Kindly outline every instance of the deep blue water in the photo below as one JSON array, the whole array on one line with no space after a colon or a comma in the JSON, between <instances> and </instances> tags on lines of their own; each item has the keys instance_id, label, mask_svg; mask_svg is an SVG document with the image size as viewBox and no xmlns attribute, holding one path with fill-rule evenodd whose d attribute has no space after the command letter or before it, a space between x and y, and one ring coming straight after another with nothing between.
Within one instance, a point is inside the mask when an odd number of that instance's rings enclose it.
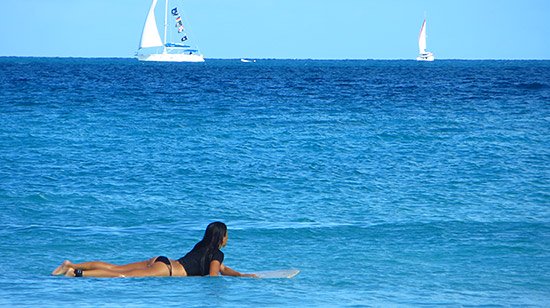
<instances>
[{"instance_id":1,"label":"deep blue water","mask_svg":"<svg viewBox=\"0 0 550 308\"><path fill-rule=\"evenodd\" d=\"M262 60L256 63L241 63L237 60L209 60L203 64L171 64L143 63L130 59L72 59L0 58L0 306L254 306L519 305L546 306L550 301L550 61L437 61L429 64L412 61L305 61ZM103 260L118 263L133 262L161 254L178 259L201 238L207 223L218 219L228 223L230 240L225 250L225 264L245 272L298 267L302 272L292 280L211 278L72 279L48 275L64 259L75 261Z\"/></svg>"}]
</instances>

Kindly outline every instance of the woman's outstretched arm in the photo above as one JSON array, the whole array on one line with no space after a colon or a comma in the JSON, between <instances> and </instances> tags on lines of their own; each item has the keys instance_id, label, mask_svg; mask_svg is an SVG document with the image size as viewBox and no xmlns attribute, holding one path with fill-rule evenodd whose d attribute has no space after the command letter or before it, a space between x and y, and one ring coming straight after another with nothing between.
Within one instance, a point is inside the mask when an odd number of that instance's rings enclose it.
<instances>
[{"instance_id":1,"label":"woman's outstretched arm","mask_svg":"<svg viewBox=\"0 0 550 308\"><path fill-rule=\"evenodd\" d=\"M254 274L247 274L241 273L232 269L229 267L222 264L220 264L220 273L225 276L245 277L258 277Z\"/></svg>"}]
</instances>

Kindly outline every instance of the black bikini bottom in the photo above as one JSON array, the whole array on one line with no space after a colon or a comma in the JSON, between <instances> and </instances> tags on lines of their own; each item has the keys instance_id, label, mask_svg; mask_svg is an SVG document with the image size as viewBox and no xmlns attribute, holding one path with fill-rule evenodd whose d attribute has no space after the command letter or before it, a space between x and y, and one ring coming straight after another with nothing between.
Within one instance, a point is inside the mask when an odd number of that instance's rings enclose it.
<instances>
[{"instance_id":1,"label":"black bikini bottom","mask_svg":"<svg viewBox=\"0 0 550 308\"><path fill-rule=\"evenodd\" d=\"M167 257L163 256L158 256L154 262L155 263L160 262L166 264L169 270L170 276L172 276L172 266L170 261Z\"/></svg>"}]
</instances>

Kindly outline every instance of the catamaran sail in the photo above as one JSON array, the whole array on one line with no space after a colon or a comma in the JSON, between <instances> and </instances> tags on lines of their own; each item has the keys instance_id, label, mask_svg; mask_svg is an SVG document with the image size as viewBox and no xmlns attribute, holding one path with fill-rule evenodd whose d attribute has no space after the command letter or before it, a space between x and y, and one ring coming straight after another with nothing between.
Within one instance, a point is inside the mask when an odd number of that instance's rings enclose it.
<instances>
[{"instance_id":1,"label":"catamaran sail","mask_svg":"<svg viewBox=\"0 0 550 308\"><path fill-rule=\"evenodd\" d=\"M178 6L165 0L164 11L164 39L161 39L157 26L155 11L157 6L158 0L152 0L150 8L146 19L141 38L137 58L142 61L179 62L204 62L204 58L196 48L192 48L188 42L189 36L184 25L182 16ZM161 46L163 50L159 50ZM153 48L155 50L149 51Z\"/></svg>"},{"instance_id":2,"label":"catamaran sail","mask_svg":"<svg viewBox=\"0 0 550 308\"><path fill-rule=\"evenodd\" d=\"M426 19L424 19L420 32L418 40L419 51L419 55L416 59L419 61L433 61L434 57L433 53L426 51L427 46L426 45Z\"/></svg>"}]
</instances>

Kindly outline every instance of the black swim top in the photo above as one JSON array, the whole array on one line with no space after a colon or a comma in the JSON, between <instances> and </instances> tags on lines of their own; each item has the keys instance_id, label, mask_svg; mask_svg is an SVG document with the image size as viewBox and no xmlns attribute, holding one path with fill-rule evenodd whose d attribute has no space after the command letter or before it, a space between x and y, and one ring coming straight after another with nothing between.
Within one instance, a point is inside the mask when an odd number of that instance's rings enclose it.
<instances>
[{"instance_id":1,"label":"black swim top","mask_svg":"<svg viewBox=\"0 0 550 308\"><path fill-rule=\"evenodd\" d=\"M202 276L209 275L210 267L210 263L215 260L219 261L221 265L224 259L224 255L222 251L218 249L216 249L207 253L207 247L195 247L183 257L177 260L184 268L188 276Z\"/></svg>"}]
</instances>

